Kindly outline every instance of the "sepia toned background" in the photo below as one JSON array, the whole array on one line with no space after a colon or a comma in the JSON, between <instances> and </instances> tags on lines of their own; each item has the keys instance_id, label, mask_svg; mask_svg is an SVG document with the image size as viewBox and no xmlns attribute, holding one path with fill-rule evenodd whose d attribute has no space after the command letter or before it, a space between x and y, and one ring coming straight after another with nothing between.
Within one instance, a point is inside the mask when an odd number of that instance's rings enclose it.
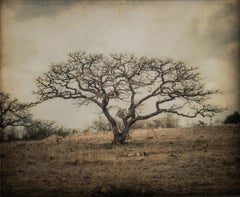
<instances>
[{"instance_id":1,"label":"sepia toned background","mask_svg":"<svg viewBox=\"0 0 240 197\"><path fill-rule=\"evenodd\" d=\"M7 92L23 102L34 102L37 98L32 93L35 89L34 81L38 76L47 71L52 63L58 63L66 61L68 52L83 51L91 53L132 53L138 56L160 57L183 61L189 66L199 67L207 89L220 89L222 93L211 98L211 102L227 108L226 111L214 118L222 120L229 114L240 109L239 102L240 98L239 63L239 4L237 0L205 1L119 1L48 1L6 1L1 3L1 91ZM70 101L58 99L45 102L31 109L36 118L55 121L60 125L72 128L85 128L95 119L99 116L100 112L94 105L86 106L79 108ZM182 119L180 124L187 125L189 121Z\"/></svg>"}]
</instances>

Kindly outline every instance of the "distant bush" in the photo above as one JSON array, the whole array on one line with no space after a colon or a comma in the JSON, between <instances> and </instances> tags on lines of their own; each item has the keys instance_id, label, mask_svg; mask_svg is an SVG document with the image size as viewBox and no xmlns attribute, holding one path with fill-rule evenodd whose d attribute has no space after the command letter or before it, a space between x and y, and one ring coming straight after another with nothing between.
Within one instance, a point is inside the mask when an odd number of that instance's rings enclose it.
<instances>
[{"instance_id":1,"label":"distant bush","mask_svg":"<svg viewBox=\"0 0 240 197\"><path fill-rule=\"evenodd\" d=\"M43 139L55 134L63 137L68 135L72 131L62 128L57 128L57 127L53 121L35 120L34 120L31 125L32 126L26 127L26 132L23 137L23 139L27 139L38 140Z\"/></svg>"},{"instance_id":2,"label":"distant bush","mask_svg":"<svg viewBox=\"0 0 240 197\"><path fill-rule=\"evenodd\" d=\"M178 124L179 122L178 118L177 118L172 115L167 115L167 116L154 120L155 126L157 128L175 128L179 126Z\"/></svg>"},{"instance_id":3,"label":"distant bush","mask_svg":"<svg viewBox=\"0 0 240 197\"><path fill-rule=\"evenodd\" d=\"M75 133L79 132L78 131L70 129L64 128L65 127L61 127L59 128L55 128L55 132L53 134L63 137L65 137L71 133L71 134Z\"/></svg>"},{"instance_id":4,"label":"distant bush","mask_svg":"<svg viewBox=\"0 0 240 197\"><path fill-rule=\"evenodd\" d=\"M92 125L86 130L101 131L109 131L111 130L111 126L109 122L101 116L99 116L97 120L93 121Z\"/></svg>"},{"instance_id":5,"label":"distant bush","mask_svg":"<svg viewBox=\"0 0 240 197\"><path fill-rule=\"evenodd\" d=\"M137 121L139 122L135 122L132 127L132 129L142 129L146 128L147 122L148 121Z\"/></svg>"},{"instance_id":6,"label":"distant bush","mask_svg":"<svg viewBox=\"0 0 240 197\"><path fill-rule=\"evenodd\" d=\"M179 122L178 118L177 118L172 115L166 115L168 116L164 116L157 119L141 121L135 123L132 128L135 129L149 129L166 128L175 128L179 126Z\"/></svg>"},{"instance_id":7,"label":"distant bush","mask_svg":"<svg viewBox=\"0 0 240 197\"><path fill-rule=\"evenodd\" d=\"M224 119L224 124L240 124L240 113L236 111L237 112L235 112L232 114L226 117L225 121Z\"/></svg>"},{"instance_id":8,"label":"distant bush","mask_svg":"<svg viewBox=\"0 0 240 197\"><path fill-rule=\"evenodd\" d=\"M26 126L8 126L8 127L4 129L1 133L1 141L10 141L19 140L23 139L23 138L26 134L27 133L26 128Z\"/></svg>"},{"instance_id":9,"label":"distant bush","mask_svg":"<svg viewBox=\"0 0 240 197\"><path fill-rule=\"evenodd\" d=\"M206 126L208 124L203 121L199 120L197 126Z\"/></svg>"},{"instance_id":10,"label":"distant bush","mask_svg":"<svg viewBox=\"0 0 240 197\"><path fill-rule=\"evenodd\" d=\"M20 127L14 126L8 126L8 127L4 129L1 133L1 141L12 141L20 139L18 137L18 128Z\"/></svg>"},{"instance_id":11,"label":"distant bush","mask_svg":"<svg viewBox=\"0 0 240 197\"><path fill-rule=\"evenodd\" d=\"M172 115L167 115L160 118L151 120L146 120L138 121L133 124L132 129L148 129L167 128L175 128L179 126L178 121L179 123L178 118ZM104 117L100 116L99 115L98 119L92 122L91 126L90 126L84 130L84 132L95 131L109 131L111 130L111 126L107 120ZM119 127L123 127L122 122L120 119L121 118L116 118L116 122L117 121Z\"/></svg>"}]
</instances>

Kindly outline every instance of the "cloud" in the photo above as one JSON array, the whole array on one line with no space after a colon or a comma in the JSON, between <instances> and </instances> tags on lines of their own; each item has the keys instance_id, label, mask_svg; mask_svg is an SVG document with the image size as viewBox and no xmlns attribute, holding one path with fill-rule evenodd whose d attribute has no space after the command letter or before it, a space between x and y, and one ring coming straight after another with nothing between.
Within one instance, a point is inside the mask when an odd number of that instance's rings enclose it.
<instances>
[{"instance_id":1,"label":"cloud","mask_svg":"<svg viewBox=\"0 0 240 197\"><path fill-rule=\"evenodd\" d=\"M40 0L42 1L36 0L23 0L21 1L7 1L5 2L8 8L14 10L15 14L15 18L18 20L25 20L37 18L42 17L54 17L61 13L66 11L78 3L78 1L76 0L67 0L69 1L63 0Z\"/></svg>"},{"instance_id":2,"label":"cloud","mask_svg":"<svg viewBox=\"0 0 240 197\"><path fill-rule=\"evenodd\" d=\"M238 29L239 22L238 3L229 1L229 2L217 7L217 11L212 13L208 18L205 24L204 31L201 31L201 18L198 18L198 20L194 20L192 24L191 31L193 38L199 45L205 45L205 47L199 47L203 49L204 56L213 57L219 58L229 56L227 60L232 59L232 54L239 50L238 46L239 40L239 27ZM227 51L228 47L232 47L232 51ZM236 53L234 57L237 57Z\"/></svg>"},{"instance_id":3,"label":"cloud","mask_svg":"<svg viewBox=\"0 0 240 197\"><path fill-rule=\"evenodd\" d=\"M240 99L240 85L239 51L239 7L240 4L236 1L228 1L226 2L221 2L215 6L215 10L207 13L202 12L202 17L198 17L194 18L189 28L185 33L189 36L189 41L193 47L196 52L192 53L192 57L198 66L202 68L207 77L213 81L211 82L226 93L230 94L235 93L236 97L234 98ZM211 72L214 67L215 71Z\"/></svg>"}]
</instances>

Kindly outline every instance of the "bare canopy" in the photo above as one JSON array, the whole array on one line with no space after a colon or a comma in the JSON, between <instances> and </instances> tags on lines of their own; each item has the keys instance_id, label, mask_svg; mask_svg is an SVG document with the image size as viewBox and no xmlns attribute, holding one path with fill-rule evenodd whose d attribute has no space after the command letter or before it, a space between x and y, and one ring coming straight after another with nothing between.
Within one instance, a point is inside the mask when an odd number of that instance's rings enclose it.
<instances>
[{"instance_id":1,"label":"bare canopy","mask_svg":"<svg viewBox=\"0 0 240 197\"><path fill-rule=\"evenodd\" d=\"M114 136L113 143L115 144L124 142L132 125L137 121L148 119L162 113L169 113L192 118L198 115L210 117L222 110L217 107L206 103L211 95L219 92L216 90L205 90L203 85L197 68L189 68L182 62L175 62L169 59L166 60L157 58L137 57L133 55L123 54L113 54L106 56L99 54L88 54L81 52L79 53L71 53L66 63L51 65L50 70L37 79L37 90L35 93L39 95L40 101L56 98L71 99L75 99L81 105L86 105L90 103L95 103L102 111L111 125ZM150 106L154 105L152 111L147 110L143 110L144 106ZM121 119L121 123L116 120L116 116ZM118 110L115 116L114 113L114 108Z\"/></svg>"},{"instance_id":2,"label":"bare canopy","mask_svg":"<svg viewBox=\"0 0 240 197\"><path fill-rule=\"evenodd\" d=\"M19 103L17 99L11 99L9 95L10 94L8 94L1 92L0 93L0 132L2 136L3 134L3 132L2 132L6 127L11 126L25 126L30 124L31 119L31 115L28 111L28 108L35 104L27 104Z\"/></svg>"}]
</instances>

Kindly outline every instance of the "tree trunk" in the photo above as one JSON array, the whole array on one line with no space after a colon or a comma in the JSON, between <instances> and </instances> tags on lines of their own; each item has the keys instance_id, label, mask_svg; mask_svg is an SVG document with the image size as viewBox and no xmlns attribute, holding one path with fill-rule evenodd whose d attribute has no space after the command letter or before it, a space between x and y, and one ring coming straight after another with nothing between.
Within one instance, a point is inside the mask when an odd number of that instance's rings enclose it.
<instances>
[{"instance_id":1,"label":"tree trunk","mask_svg":"<svg viewBox=\"0 0 240 197\"><path fill-rule=\"evenodd\" d=\"M122 132L120 132L117 124L116 120L111 116L106 108L107 107L104 107L102 108L103 112L110 123L111 125L114 136L114 138L112 142L112 144L116 144L117 145L122 144L124 143L131 126L134 123L132 122L128 124L125 124L125 127Z\"/></svg>"},{"instance_id":2,"label":"tree trunk","mask_svg":"<svg viewBox=\"0 0 240 197\"><path fill-rule=\"evenodd\" d=\"M124 144L126 137L126 136L121 133L114 133L114 138L112 142L112 144L116 145L123 144Z\"/></svg>"},{"instance_id":3,"label":"tree trunk","mask_svg":"<svg viewBox=\"0 0 240 197\"><path fill-rule=\"evenodd\" d=\"M114 134L114 138L112 144L124 144L128 134L130 130L130 125L128 125L121 133L119 132L113 132Z\"/></svg>"}]
</instances>

